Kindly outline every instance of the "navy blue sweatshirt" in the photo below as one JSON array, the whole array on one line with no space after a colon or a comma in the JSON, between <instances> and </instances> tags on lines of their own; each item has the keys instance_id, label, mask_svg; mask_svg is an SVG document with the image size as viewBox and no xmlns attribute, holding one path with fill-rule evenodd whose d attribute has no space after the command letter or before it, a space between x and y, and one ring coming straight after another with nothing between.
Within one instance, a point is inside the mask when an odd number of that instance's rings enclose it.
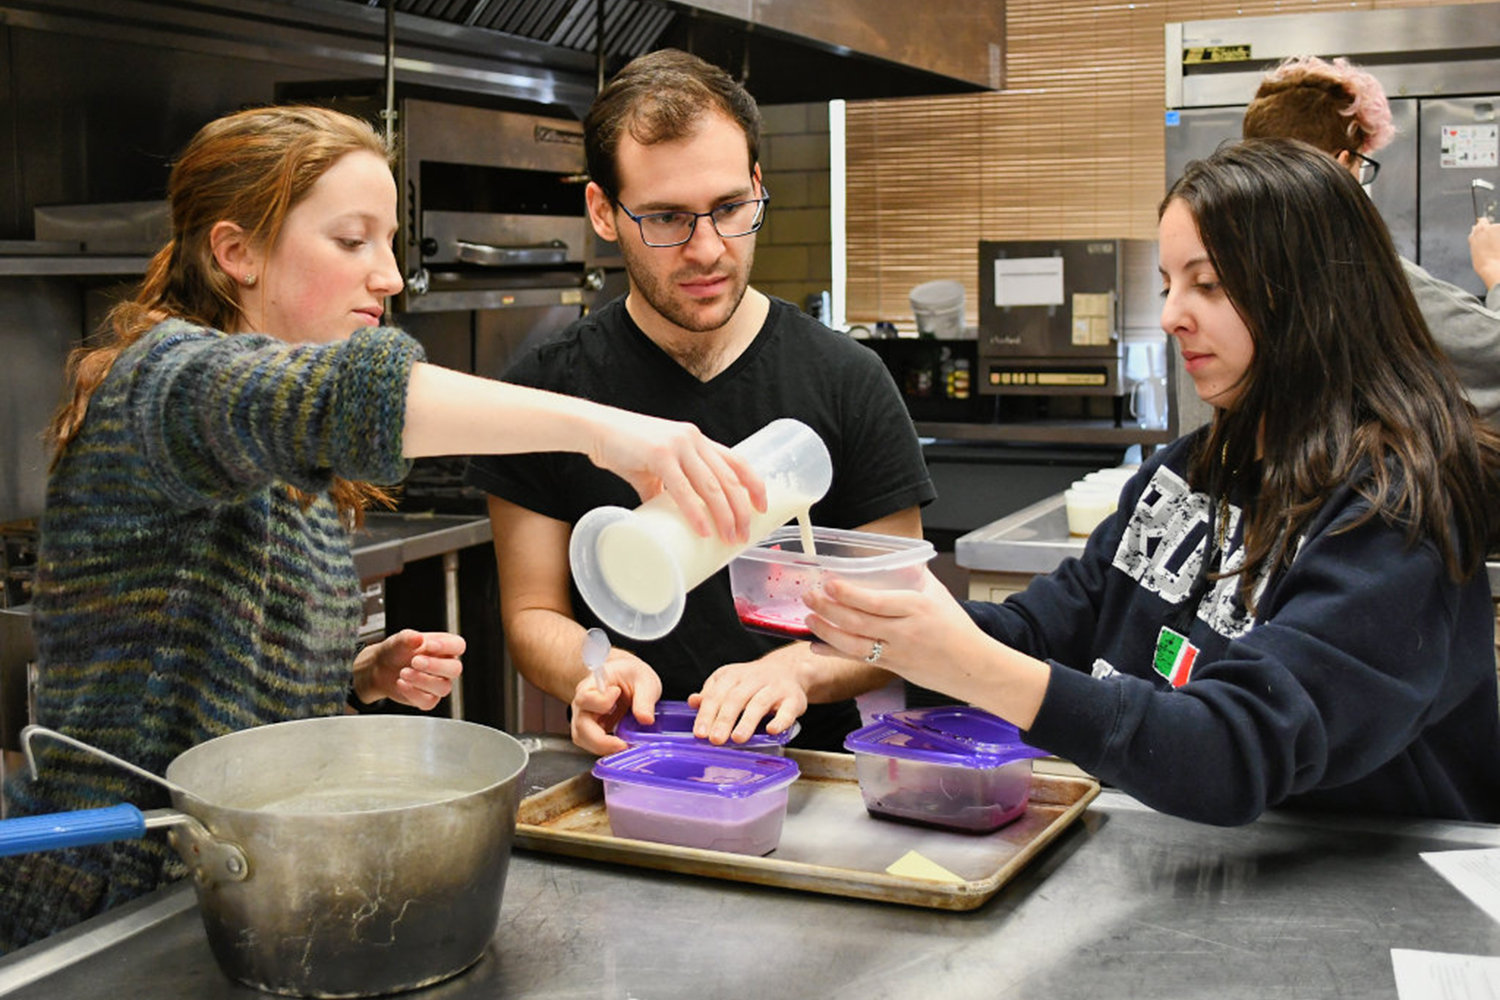
<instances>
[{"instance_id":1,"label":"navy blue sweatshirt","mask_svg":"<svg viewBox=\"0 0 1500 1000\"><path fill-rule=\"evenodd\" d=\"M1122 490L1118 511L1093 531L1080 558L1072 558L1001 605L970 601L967 611L986 632L1012 647L1051 663L1049 687L1027 739L1163 812L1222 826L1247 823L1272 806L1497 822L1500 818L1500 731L1491 592L1483 571L1464 584L1453 583L1432 540L1407 545L1403 529L1378 517L1352 530L1339 532L1369 505L1347 484L1332 494L1301 537L1290 568L1257 584L1254 619L1237 597L1238 574L1194 587L1208 542L1218 547L1219 530L1208 540L1209 496L1188 486L1185 470L1197 437L1189 435L1153 456ZM1242 504L1230 502L1221 558L1227 570L1243 563Z\"/></svg>"}]
</instances>

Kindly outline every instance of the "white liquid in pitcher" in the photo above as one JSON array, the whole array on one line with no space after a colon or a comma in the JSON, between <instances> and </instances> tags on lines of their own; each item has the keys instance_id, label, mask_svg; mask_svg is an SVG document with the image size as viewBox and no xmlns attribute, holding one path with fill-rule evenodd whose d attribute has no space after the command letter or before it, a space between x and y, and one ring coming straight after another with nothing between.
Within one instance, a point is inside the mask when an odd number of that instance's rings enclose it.
<instances>
[{"instance_id":1,"label":"white liquid in pitcher","mask_svg":"<svg viewBox=\"0 0 1500 1000\"><path fill-rule=\"evenodd\" d=\"M681 593L691 590L729 562L745 545L725 541L716 534L701 537L690 527L672 497L663 493L635 510L632 517L610 524L600 532L596 545L599 574L617 599L645 615L658 615L670 607L678 592L676 578L680 573ZM791 490L788 483L767 479L767 511L753 513L749 529L749 539L759 540L794 517L800 522L805 551L812 552L811 526L806 514L815 498Z\"/></svg>"}]
</instances>

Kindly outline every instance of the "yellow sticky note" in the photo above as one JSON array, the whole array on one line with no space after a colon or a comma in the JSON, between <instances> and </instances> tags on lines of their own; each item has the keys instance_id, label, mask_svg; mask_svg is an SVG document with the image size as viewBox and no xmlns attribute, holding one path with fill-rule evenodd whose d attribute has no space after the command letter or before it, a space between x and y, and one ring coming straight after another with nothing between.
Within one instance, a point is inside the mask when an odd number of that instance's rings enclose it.
<instances>
[{"instance_id":1,"label":"yellow sticky note","mask_svg":"<svg viewBox=\"0 0 1500 1000\"><path fill-rule=\"evenodd\" d=\"M935 881L953 883L963 883L963 879L915 851L911 850L885 869L889 874L905 877L919 878Z\"/></svg>"}]
</instances>

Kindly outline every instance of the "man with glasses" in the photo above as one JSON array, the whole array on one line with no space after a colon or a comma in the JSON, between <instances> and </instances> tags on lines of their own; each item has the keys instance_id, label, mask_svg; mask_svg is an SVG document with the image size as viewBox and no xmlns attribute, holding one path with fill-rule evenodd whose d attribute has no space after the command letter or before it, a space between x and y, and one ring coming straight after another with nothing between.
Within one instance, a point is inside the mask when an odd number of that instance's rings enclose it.
<instances>
[{"instance_id":1,"label":"man with glasses","mask_svg":"<svg viewBox=\"0 0 1500 1000\"><path fill-rule=\"evenodd\" d=\"M893 381L876 354L749 284L756 237L773 202L759 166L760 114L752 98L724 72L687 53L664 49L631 61L601 92L583 123L590 178L585 194L590 221L600 237L620 245L629 291L527 352L505 378L696 425L714 439L733 445L780 416L801 419L822 437L834 461L833 486L811 513L815 525L921 537L920 507L935 496L912 424ZM601 754L624 747L610 732L624 710L648 720L656 701L700 695L698 730L716 742L747 738L762 720L779 733L800 717L802 728L793 745L841 750L844 735L861 724L853 696L890 680L879 667L811 654L808 642L787 643L744 630L735 612L725 570L691 591L679 625L663 639L639 643L614 634L607 670L615 696L597 690L580 658L584 630L601 624L572 588L567 546L573 524L597 505L637 506L632 487L577 455L536 455L525 461L473 459L467 480L487 490L499 568L503 627L511 656L523 677L571 705L574 742Z\"/></svg>"},{"instance_id":2,"label":"man with glasses","mask_svg":"<svg viewBox=\"0 0 1500 1000\"><path fill-rule=\"evenodd\" d=\"M1379 174L1379 163L1369 155L1386 146L1396 134L1382 85L1370 74L1340 58L1329 62L1314 56L1288 59L1265 74L1241 124L1243 138L1292 138L1302 140L1334 157L1369 190ZM1472 403L1493 426L1500 430L1500 231L1486 218L1479 218L1469 233L1472 266L1488 288L1485 302L1453 284L1438 279L1417 264L1401 258L1409 283L1435 341L1451 360Z\"/></svg>"}]
</instances>

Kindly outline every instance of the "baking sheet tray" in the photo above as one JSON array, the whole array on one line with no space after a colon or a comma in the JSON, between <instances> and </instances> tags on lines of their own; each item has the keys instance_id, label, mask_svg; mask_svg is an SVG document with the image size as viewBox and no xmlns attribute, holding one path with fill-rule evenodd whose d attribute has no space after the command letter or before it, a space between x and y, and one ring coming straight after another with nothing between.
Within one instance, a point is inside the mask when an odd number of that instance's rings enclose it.
<instances>
[{"instance_id":1,"label":"baking sheet tray","mask_svg":"<svg viewBox=\"0 0 1500 1000\"><path fill-rule=\"evenodd\" d=\"M802 776L791 786L787 814L779 847L763 858L620 838L611 835L600 782L587 771L528 797L520 804L515 845L529 850L828 894L952 910L969 910L981 905L1080 815L1100 790L1097 780L1085 777L1034 772L1028 809L1019 819L987 835L956 833L869 816L860 794L852 755L788 749L787 756L798 762ZM886 868L912 850L957 876L962 881L952 882L887 873Z\"/></svg>"}]
</instances>

